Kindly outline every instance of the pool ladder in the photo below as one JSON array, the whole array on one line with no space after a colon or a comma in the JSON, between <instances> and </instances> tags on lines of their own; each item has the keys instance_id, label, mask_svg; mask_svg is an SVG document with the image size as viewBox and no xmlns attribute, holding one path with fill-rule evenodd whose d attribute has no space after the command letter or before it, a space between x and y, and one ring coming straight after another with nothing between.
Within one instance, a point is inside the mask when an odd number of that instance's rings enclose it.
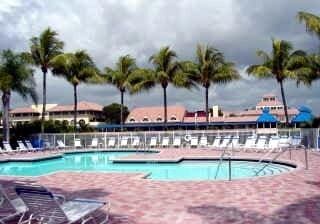
<instances>
[{"instance_id":1,"label":"pool ladder","mask_svg":"<svg viewBox=\"0 0 320 224\"><path fill-rule=\"evenodd\" d=\"M224 158L226 157L224 156L228 156L229 160L229 180L231 180L231 159L230 159L232 155L232 152L231 151L227 151L227 148L225 148L222 153L219 159L219 163L216 171L215 178L216 180L222 163Z\"/></svg>"},{"instance_id":2,"label":"pool ladder","mask_svg":"<svg viewBox=\"0 0 320 224\"><path fill-rule=\"evenodd\" d=\"M280 147L280 151L266 164L260 169L256 172L255 171L255 176L258 176L259 172L260 173L266 168L270 165L285 152L290 148L290 146L282 149ZM264 155L259 159L259 163L263 163L262 162L266 156L267 156L273 152L275 150L273 149L272 149Z\"/></svg>"}]
</instances>

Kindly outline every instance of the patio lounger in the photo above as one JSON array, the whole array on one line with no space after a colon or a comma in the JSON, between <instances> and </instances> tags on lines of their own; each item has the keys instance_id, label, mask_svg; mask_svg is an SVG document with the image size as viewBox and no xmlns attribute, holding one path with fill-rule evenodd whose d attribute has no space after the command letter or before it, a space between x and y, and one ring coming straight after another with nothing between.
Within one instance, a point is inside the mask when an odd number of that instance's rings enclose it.
<instances>
[{"instance_id":1,"label":"patio lounger","mask_svg":"<svg viewBox=\"0 0 320 224\"><path fill-rule=\"evenodd\" d=\"M227 148L228 144L229 145L231 138L231 136L225 136L222 141L220 145L217 147L221 149L223 148Z\"/></svg>"},{"instance_id":2,"label":"patio lounger","mask_svg":"<svg viewBox=\"0 0 320 224\"><path fill-rule=\"evenodd\" d=\"M29 221L35 220L41 223L60 224L82 223L86 223L90 220L95 221L93 214L98 210L107 205L109 210L101 223L106 223L109 217L109 213L110 203L94 200L82 198L77 198L72 200L66 201L64 200L64 196L58 195L53 194L45 188L40 186L26 185L17 185L15 188L17 194L21 198L28 208L30 214ZM58 198L63 199L62 203L59 202Z\"/></svg>"},{"instance_id":3,"label":"patio lounger","mask_svg":"<svg viewBox=\"0 0 320 224\"><path fill-rule=\"evenodd\" d=\"M240 138L239 136L233 136L230 143L228 144L228 148L236 149L239 148L239 144L240 146L239 142Z\"/></svg>"},{"instance_id":4,"label":"patio lounger","mask_svg":"<svg viewBox=\"0 0 320 224\"><path fill-rule=\"evenodd\" d=\"M110 137L108 143L108 147L113 148L115 147L116 140L115 137Z\"/></svg>"},{"instance_id":5,"label":"patio lounger","mask_svg":"<svg viewBox=\"0 0 320 224\"><path fill-rule=\"evenodd\" d=\"M60 149L65 149L68 147L64 144L65 143L61 141L63 140L57 140L57 146L58 144L57 148Z\"/></svg>"},{"instance_id":6,"label":"patio lounger","mask_svg":"<svg viewBox=\"0 0 320 224\"><path fill-rule=\"evenodd\" d=\"M207 136L202 136L200 137L200 141L199 145L202 147L206 147L208 145L208 141Z\"/></svg>"},{"instance_id":7,"label":"patio lounger","mask_svg":"<svg viewBox=\"0 0 320 224\"><path fill-rule=\"evenodd\" d=\"M211 147L216 148L220 147L219 146L221 141L221 137L219 136L217 136L214 140L213 145L212 143Z\"/></svg>"},{"instance_id":8,"label":"patio lounger","mask_svg":"<svg viewBox=\"0 0 320 224\"><path fill-rule=\"evenodd\" d=\"M137 136L133 137L133 138L131 146L134 147L139 147L140 143L140 137L138 136Z\"/></svg>"},{"instance_id":9,"label":"patio lounger","mask_svg":"<svg viewBox=\"0 0 320 224\"><path fill-rule=\"evenodd\" d=\"M16 222L14 223L20 224L23 220L24 216L28 209L20 198L18 198L11 200L9 198L4 190L0 184L0 223L3 224L9 223L13 223L14 219Z\"/></svg>"},{"instance_id":10,"label":"patio lounger","mask_svg":"<svg viewBox=\"0 0 320 224\"><path fill-rule=\"evenodd\" d=\"M166 136L162 138L162 142L161 146L164 147L168 147L169 146L169 142L170 138L167 136Z\"/></svg>"},{"instance_id":11,"label":"patio lounger","mask_svg":"<svg viewBox=\"0 0 320 224\"><path fill-rule=\"evenodd\" d=\"M198 136L192 136L191 139L190 147L198 147Z\"/></svg>"},{"instance_id":12,"label":"patio lounger","mask_svg":"<svg viewBox=\"0 0 320 224\"><path fill-rule=\"evenodd\" d=\"M271 136L271 137L267 146L266 145L266 149L269 149L273 151L273 150L278 149L279 149L279 143L280 139L279 136Z\"/></svg>"},{"instance_id":13,"label":"patio lounger","mask_svg":"<svg viewBox=\"0 0 320 224\"><path fill-rule=\"evenodd\" d=\"M77 148L82 148L83 147L81 143L81 140L77 138L75 139L74 140L74 147Z\"/></svg>"},{"instance_id":14,"label":"patio lounger","mask_svg":"<svg viewBox=\"0 0 320 224\"><path fill-rule=\"evenodd\" d=\"M26 148L30 151L34 151L41 150L44 148L37 148L33 147L33 146L29 140L26 140L24 141L26 146L28 147Z\"/></svg>"},{"instance_id":15,"label":"patio lounger","mask_svg":"<svg viewBox=\"0 0 320 224\"><path fill-rule=\"evenodd\" d=\"M179 136L175 136L173 142L173 147L181 147L181 137Z\"/></svg>"},{"instance_id":16,"label":"patio lounger","mask_svg":"<svg viewBox=\"0 0 320 224\"><path fill-rule=\"evenodd\" d=\"M9 142L5 141L3 141L3 145L4 149L7 153L13 153L17 152L17 150L13 150Z\"/></svg>"},{"instance_id":17,"label":"patio lounger","mask_svg":"<svg viewBox=\"0 0 320 224\"><path fill-rule=\"evenodd\" d=\"M128 138L130 137L125 136L123 138L122 136L120 143L120 147L127 147L128 145Z\"/></svg>"},{"instance_id":18,"label":"patio lounger","mask_svg":"<svg viewBox=\"0 0 320 224\"><path fill-rule=\"evenodd\" d=\"M255 145L256 140L256 136L248 136L245 141L245 144L241 145L240 143L239 147L245 151L253 149L253 148Z\"/></svg>"},{"instance_id":19,"label":"patio lounger","mask_svg":"<svg viewBox=\"0 0 320 224\"><path fill-rule=\"evenodd\" d=\"M22 141L17 141L18 146L17 150L21 152L23 152L32 151L28 149Z\"/></svg>"},{"instance_id":20,"label":"patio lounger","mask_svg":"<svg viewBox=\"0 0 320 224\"><path fill-rule=\"evenodd\" d=\"M90 145L87 146L93 148L98 148L98 138L92 138L92 141Z\"/></svg>"},{"instance_id":21,"label":"patio lounger","mask_svg":"<svg viewBox=\"0 0 320 224\"><path fill-rule=\"evenodd\" d=\"M305 148L305 147L302 143L302 138L299 136L295 136L291 137L291 146L296 149L299 148Z\"/></svg>"},{"instance_id":22,"label":"patio lounger","mask_svg":"<svg viewBox=\"0 0 320 224\"><path fill-rule=\"evenodd\" d=\"M254 148L256 152L260 152L265 150L266 148L267 137L265 136L260 136L258 139L257 143L253 146L253 150Z\"/></svg>"},{"instance_id":23,"label":"patio lounger","mask_svg":"<svg viewBox=\"0 0 320 224\"><path fill-rule=\"evenodd\" d=\"M154 136L152 138L151 136L149 147L150 145L150 148L158 146L157 145L157 138L158 137Z\"/></svg>"},{"instance_id":24,"label":"patio lounger","mask_svg":"<svg viewBox=\"0 0 320 224\"><path fill-rule=\"evenodd\" d=\"M283 148L288 148L292 146L292 141L291 137L285 136L281 136L279 140L279 146L280 150L285 149Z\"/></svg>"}]
</instances>

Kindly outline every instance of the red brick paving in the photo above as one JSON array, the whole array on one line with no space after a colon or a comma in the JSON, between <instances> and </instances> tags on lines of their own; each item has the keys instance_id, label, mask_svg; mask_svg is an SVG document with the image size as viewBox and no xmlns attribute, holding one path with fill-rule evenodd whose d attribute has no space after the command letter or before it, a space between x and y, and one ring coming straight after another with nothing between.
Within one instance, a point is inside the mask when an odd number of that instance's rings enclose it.
<instances>
[{"instance_id":1,"label":"red brick paving","mask_svg":"<svg viewBox=\"0 0 320 224\"><path fill-rule=\"evenodd\" d=\"M288 173L284 173L279 175L229 181L162 181L143 179L141 174L126 174L71 172L63 172L32 179L58 193L64 193L70 198L79 196L111 201L111 223L158 224L185 224L192 223L207 224L216 223L249 224L253 223L272 224L283 224L287 223L300 224L320 224L320 153L309 152L309 170L305 170L303 166L304 155L302 151L293 151L292 159L299 164L298 169ZM140 155L152 159L157 158L168 159L192 156L218 156L221 152L207 150L191 149L178 150L164 149L160 154ZM236 152L234 156L253 157L260 157L262 154ZM3 178L0 181L5 184L8 179L17 180L17 178ZM288 161L288 152L280 158ZM12 182L7 182L6 186L12 186ZM35 155L30 153L30 157ZM131 155L131 159L136 157Z\"/></svg>"}]
</instances>

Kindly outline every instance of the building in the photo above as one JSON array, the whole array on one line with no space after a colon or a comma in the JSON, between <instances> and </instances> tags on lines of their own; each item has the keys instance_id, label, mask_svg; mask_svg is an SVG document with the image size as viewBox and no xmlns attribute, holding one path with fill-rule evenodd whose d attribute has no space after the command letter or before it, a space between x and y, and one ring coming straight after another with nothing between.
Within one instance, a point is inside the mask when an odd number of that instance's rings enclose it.
<instances>
[{"instance_id":1,"label":"building","mask_svg":"<svg viewBox=\"0 0 320 224\"><path fill-rule=\"evenodd\" d=\"M252 127L256 127L258 118L263 114L263 110L268 110L270 114L276 118L280 122L285 122L285 118L284 107L280 100L273 94L265 94L257 104L250 109L246 109L241 111L223 111L217 106L213 106L211 112L209 115L209 125L223 126ZM131 127L145 126L146 122L151 126L157 126L157 123L162 123L164 118L164 111L163 107L141 107L137 108L134 108L130 113L125 123ZM167 110L168 122L169 124L178 123L185 126L188 125L195 125L199 126L204 125L208 125L206 122L206 111L197 111L193 112L187 111L185 107L181 106L168 106ZM289 120L293 119L299 112L297 108L288 107Z\"/></svg>"},{"instance_id":2,"label":"building","mask_svg":"<svg viewBox=\"0 0 320 224\"><path fill-rule=\"evenodd\" d=\"M92 102L80 101L77 106L78 113L77 115L77 119L79 123L88 124L95 127L102 118L102 112L103 106ZM10 111L10 121L12 125L16 125L17 123L21 123L30 122L41 119L42 105L32 105L28 107L17 108ZM66 105L50 104L46 104L46 111L45 120L55 120L66 122L69 124L73 124L74 109L74 105Z\"/></svg>"}]
</instances>

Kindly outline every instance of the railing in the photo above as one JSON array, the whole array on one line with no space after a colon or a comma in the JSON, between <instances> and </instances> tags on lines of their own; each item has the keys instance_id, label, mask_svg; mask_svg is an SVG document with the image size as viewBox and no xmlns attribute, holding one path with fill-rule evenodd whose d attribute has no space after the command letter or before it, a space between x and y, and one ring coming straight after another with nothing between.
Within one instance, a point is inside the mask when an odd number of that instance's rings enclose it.
<instances>
[{"instance_id":1,"label":"railing","mask_svg":"<svg viewBox=\"0 0 320 224\"><path fill-rule=\"evenodd\" d=\"M229 156L229 173L228 171L229 175L229 181L231 181L231 152L226 150L229 148L226 147L223 151L219 159L219 161L215 175L215 179L217 179L218 174L220 170L221 165L225 157L225 155Z\"/></svg>"},{"instance_id":2,"label":"railing","mask_svg":"<svg viewBox=\"0 0 320 224\"><path fill-rule=\"evenodd\" d=\"M181 147L190 147L190 140L185 136L196 136L200 139L201 136L207 136L208 145L212 145L212 144L216 136L225 136L229 135L234 136L239 136L239 143L244 145L246 137L254 135L262 135L257 133L256 129L240 129L236 130L232 129L233 130L207 130L173 131L160 131L138 132L106 132L84 133L73 133L51 134L41 134L33 136L34 139L39 139L47 141L52 145L57 145L58 140L62 141L66 145L73 146L75 139L80 139L81 143L84 147L88 147L92 142L93 137L98 139L98 146L101 148L107 148L107 144L110 138L116 138L116 147L120 147L120 142L123 137L128 137L128 147L130 147L135 137L139 137L140 141L138 147L145 148L149 146L152 137L156 137L158 145L161 146L162 139L165 137L169 137L169 145L172 145L175 137L180 135L181 141ZM278 129L277 134L280 136L300 136L303 140L304 146L308 148L319 148L319 129ZM263 133L268 137L276 134L273 133L269 133L271 134Z\"/></svg>"}]
</instances>

